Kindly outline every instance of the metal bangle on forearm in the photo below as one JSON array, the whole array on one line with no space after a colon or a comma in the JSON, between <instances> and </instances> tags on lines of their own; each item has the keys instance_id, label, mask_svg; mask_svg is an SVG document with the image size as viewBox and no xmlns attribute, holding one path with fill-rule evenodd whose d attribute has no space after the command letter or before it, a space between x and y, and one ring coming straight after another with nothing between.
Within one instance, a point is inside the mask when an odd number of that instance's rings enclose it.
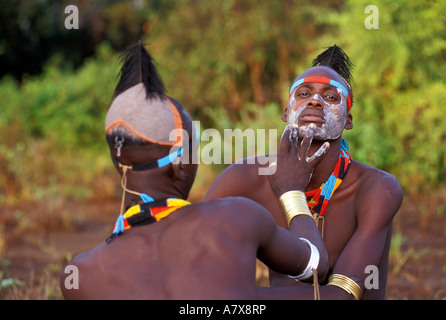
<instances>
[{"instance_id":1,"label":"metal bangle on forearm","mask_svg":"<svg viewBox=\"0 0 446 320\"><path fill-rule=\"evenodd\" d=\"M332 274L329 279L328 285L336 286L344 290L348 293L352 295L355 300L360 300L362 297L362 290L361 288L355 281L348 277L340 274Z\"/></svg>"},{"instance_id":2,"label":"metal bangle on forearm","mask_svg":"<svg viewBox=\"0 0 446 320\"><path fill-rule=\"evenodd\" d=\"M308 207L306 198L305 193L301 191L293 190L294 191L289 191L281 195L279 201L284 212L288 228L289 227L291 220L295 217L299 215L307 215L312 218L313 217Z\"/></svg>"},{"instance_id":3,"label":"metal bangle on forearm","mask_svg":"<svg viewBox=\"0 0 446 320\"><path fill-rule=\"evenodd\" d=\"M308 240L304 238L298 238L301 240L305 242L306 242L310 249L310 257L307 265L303 272L300 275L294 276L289 275L289 277L296 280L296 281L305 280L311 277L313 273L313 270L317 270L319 264L320 258L319 252L316 246L314 245Z\"/></svg>"}]
</instances>

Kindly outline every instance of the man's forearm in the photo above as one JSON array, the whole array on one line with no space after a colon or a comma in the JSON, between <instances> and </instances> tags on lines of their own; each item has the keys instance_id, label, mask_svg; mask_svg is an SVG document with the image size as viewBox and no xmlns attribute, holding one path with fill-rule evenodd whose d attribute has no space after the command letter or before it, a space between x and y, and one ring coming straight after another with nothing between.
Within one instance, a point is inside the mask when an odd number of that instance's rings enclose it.
<instances>
[{"instance_id":1,"label":"man's forearm","mask_svg":"<svg viewBox=\"0 0 446 320\"><path fill-rule=\"evenodd\" d=\"M314 300L315 296L315 290L312 284L306 284L302 283L295 287L276 287L272 288L264 287L257 287L258 299L262 300ZM338 287L325 285L327 286L319 286L319 292L321 300L352 300L354 297Z\"/></svg>"}]
</instances>

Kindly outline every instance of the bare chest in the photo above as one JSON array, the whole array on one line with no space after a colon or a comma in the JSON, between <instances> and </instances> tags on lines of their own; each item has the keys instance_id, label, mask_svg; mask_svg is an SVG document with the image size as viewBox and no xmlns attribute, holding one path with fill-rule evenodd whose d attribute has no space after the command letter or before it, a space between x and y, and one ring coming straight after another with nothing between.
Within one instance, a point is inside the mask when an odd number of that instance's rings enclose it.
<instances>
[{"instance_id":1,"label":"bare chest","mask_svg":"<svg viewBox=\"0 0 446 320\"><path fill-rule=\"evenodd\" d=\"M357 224L354 197L354 191L350 188L340 188L333 195L323 216L320 216L317 220L318 227L321 233L329 255L330 267L332 269L346 245L356 230ZM271 188L267 179L264 179L251 194L251 199L259 203L267 209L272 215L279 226L286 228L286 224L282 210L276 196Z\"/></svg>"},{"instance_id":2,"label":"bare chest","mask_svg":"<svg viewBox=\"0 0 446 320\"><path fill-rule=\"evenodd\" d=\"M341 199L334 195L330 202L325 213L317 219L319 229L321 233L328 252L330 267L332 269L347 244L355 232L357 225L356 214L355 212L353 199Z\"/></svg>"}]
</instances>

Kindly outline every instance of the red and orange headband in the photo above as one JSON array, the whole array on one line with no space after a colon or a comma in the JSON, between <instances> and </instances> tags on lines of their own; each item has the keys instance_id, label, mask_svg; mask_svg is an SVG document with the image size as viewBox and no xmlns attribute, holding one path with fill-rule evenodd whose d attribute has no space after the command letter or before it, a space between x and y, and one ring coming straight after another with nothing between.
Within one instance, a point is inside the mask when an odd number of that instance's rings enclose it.
<instances>
[{"instance_id":1,"label":"red and orange headband","mask_svg":"<svg viewBox=\"0 0 446 320\"><path fill-rule=\"evenodd\" d=\"M340 89L346 97L348 109L350 111L352 106L352 102L351 97L348 91L345 86L344 86L340 83L334 80L328 78L322 77L307 77L298 80L294 82L290 89L289 94L289 99L291 95L291 94L295 88L303 83L319 83L328 84Z\"/></svg>"}]
</instances>

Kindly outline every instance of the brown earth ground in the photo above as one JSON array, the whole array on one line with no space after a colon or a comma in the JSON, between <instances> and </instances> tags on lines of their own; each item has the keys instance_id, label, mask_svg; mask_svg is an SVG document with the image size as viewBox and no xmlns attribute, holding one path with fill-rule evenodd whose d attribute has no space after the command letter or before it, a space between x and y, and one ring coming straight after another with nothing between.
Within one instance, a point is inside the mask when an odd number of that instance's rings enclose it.
<instances>
[{"instance_id":1,"label":"brown earth ground","mask_svg":"<svg viewBox=\"0 0 446 320\"><path fill-rule=\"evenodd\" d=\"M121 202L115 200L104 201L74 202L47 205L43 203L31 203L0 207L0 299L62 299L59 289L59 276L67 262L77 253L88 249L102 241L111 233ZM431 300L446 299L446 236L446 194L442 192L436 196L428 198L406 197L400 210L394 221L392 248L390 256L389 275L387 289L387 298L395 300L404 299L412 299ZM258 285L264 285L268 283L266 270L263 265L258 264Z\"/></svg>"}]
</instances>

